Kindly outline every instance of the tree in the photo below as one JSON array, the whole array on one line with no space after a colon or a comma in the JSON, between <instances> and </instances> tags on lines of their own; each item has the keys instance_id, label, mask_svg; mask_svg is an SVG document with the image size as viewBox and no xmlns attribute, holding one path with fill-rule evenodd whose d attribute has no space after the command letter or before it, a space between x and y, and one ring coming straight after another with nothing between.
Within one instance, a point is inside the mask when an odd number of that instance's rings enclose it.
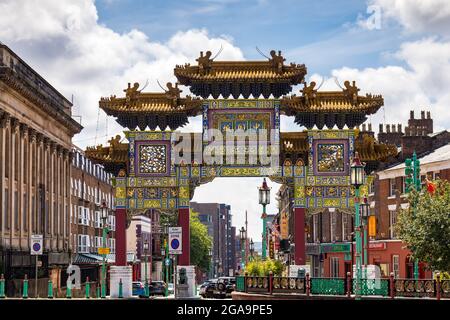
<instances>
[{"instance_id":1,"label":"tree","mask_svg":"<svg viewBox=\"0 0 450 320\"><path fill-rule=\"evenodd\" d=\"M209 256L212 245L212 239L208 234L207 227L201 223L198 217L198 213L194 212L191 209L190 216L190 250L191 264L198 266L203 272L209 270L210 264L210 256Z\"/></svg>"},{"instance_id":2,"label":"tree","mask_svg":"<svg viewBox=\"0 0 450 320\"><path fill-rule=\"evenodd\" d=\"M409 208L400 212L395 227L400 239L404 241L412 253L413 257L426 263L429 269L443 272L450 271L450 184L446 181L438 180L434 182L435 188L433 192L426 190L419 192L413 190L409 195L409 200L410 204Z\"/></svg>"}]
</instances>

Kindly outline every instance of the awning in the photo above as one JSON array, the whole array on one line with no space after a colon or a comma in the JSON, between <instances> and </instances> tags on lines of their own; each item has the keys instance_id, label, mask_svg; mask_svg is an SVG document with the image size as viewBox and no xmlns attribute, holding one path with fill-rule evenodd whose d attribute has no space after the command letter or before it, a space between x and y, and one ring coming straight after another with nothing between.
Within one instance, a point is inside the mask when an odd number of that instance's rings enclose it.
<instances>
[{"instance_id":1,"label":"awning","mask_svg":"<svg viewBox=\"0 0 450 320\"><path fill-rule=\"evenodd\" d=\"M102 264L103 262L103 256L98 254L90 253L77 253L76 255L75 253L72 264ZM127 263L135 263L140 261L141 260L137 259L136 254L132 252L128 252L130 253L127 253ZM115 262L115 254L109 254L107 255L106 256L106 263L109 264L114 264Z\"/></svg>"}]
</instances>

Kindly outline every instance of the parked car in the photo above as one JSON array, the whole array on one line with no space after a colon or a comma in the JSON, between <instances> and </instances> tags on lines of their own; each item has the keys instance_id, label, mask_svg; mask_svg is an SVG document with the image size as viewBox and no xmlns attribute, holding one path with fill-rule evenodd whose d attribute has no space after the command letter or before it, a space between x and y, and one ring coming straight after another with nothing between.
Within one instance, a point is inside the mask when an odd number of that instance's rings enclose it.
<instances>
[{"instance_id":1,"label":"parked car","mask_svg":"<svg viewBox=\"0 0 450 320\"><path fill-rule=\"evenodd\" d=\"M236 282L236 281L235 277L220 277L217 282L216 287L216 288L213 295L215 298L224 298L231 297L231 293L235 290Z\"/></svg>"},{"instance_id":2,"label":"parked car","mask_svg":"<svg viewBox=\"0 0 450 320\"><path fill-rule=\"evenodd\" d=\"M169 296L170 294L174 294L174 284L172 283L168 283L168 292Z\"/></svg>"},{"instance_id":3,"label":"parked car","mask_svg":"<svg viewBox=\"0 0 450 320\"><path fill-rule=\"evenodd\" d=\"M143 282L138 281L134 281L133 283L132 281L132 295L134 296L145 297L145 287Z\"/></svg>"},{"instance_id":4,"label":"parked car","mask_svg":"<svg viewBox=\"0 0 450 320\"><path fill-rule=\"evenodd\" d=\"M150 284L149 289L150 295L160 295L164 296L165 295L166 283L163 281L152 281Z\"/></svg>"},{"instance_id":5,"label":"parked car","mask_svg":"<svg viewBox=\"0 0 450 320\"><path fill-rule=\"evenodd\" d=\"M204 298L213 298L214 292L218 279L210 279L206 281L200 286L199 295L203 297Z\"/></svg>"}]
</instances>

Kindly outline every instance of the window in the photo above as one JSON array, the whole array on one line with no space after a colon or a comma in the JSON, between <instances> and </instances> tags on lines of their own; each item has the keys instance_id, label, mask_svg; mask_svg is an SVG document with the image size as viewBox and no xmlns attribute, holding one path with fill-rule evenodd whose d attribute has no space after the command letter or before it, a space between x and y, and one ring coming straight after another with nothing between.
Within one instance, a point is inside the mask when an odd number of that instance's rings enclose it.
<instances>
[{"instance_id":1,"label":"window","mask_svg":"<svg viewBox=\"0 0 450 320\"><path fill-rule=\"evenodd\" d=\"M89 225L89 208L79 207L79 224L84 225Z\"/></svg>"},{"instance_id":2,"label":"window","mask_svg":"<svg viewBox=\"0 0 450 320\"><path fill-rule=\"evenodd\" d=\"M342 241L345 241L347 238L347 230L348 218L346 213L342 213Z\"/></svg>"},{"instance_id":3,"label":"window","mask_svg":"<svg viewBox=\"0 0 450 320\"><path fill-rule=\"evenodd\" d=\"M396 186L395 183L395 179L389 179L389 195L390 197L395 196L395 190Z\"/></svg>"},{"instance_id":4,"label":"window","mask_svg":"<svg viewBox=\"0 0 450 320\"><path fill-rule=\"evenodd\" d=\"M432 177L433 181L434 180L440 179L440 172L435 172L437 171L433 172Z\"/></svg>"},{"instance_id":5,"label":"window","mask_svg":"<svg viewBox=\"0 0 450 320\"><path fill-rule=\"evenodd\" d=\"M331 242L335 242L336 240L336 217L335 212L330 212L330 238Z\"/></svg>"},{"instance_id":6,"label":"window","mask_svg":"<svg viewBox=\"0 0 450 320\"><path fill-rule=\"evenodd\" d=\"M390 237L391 239L395 239L396 237L395 228L394 228L396 223L397 217L397 212L394 210L389 210L390 222L389 228L390 232Z\"/></svg>"},{"instance_id":7,"label":"window","mask_svg":"<svg viewBox=\"0 0 450 320\"><path fill-rule=\"evenodd\" d=\"M406 179L405 177L401 177L400 192L400 194L404 194L406 189Z\"/></svg>"},{"instance_id":8,"label":"window","mask_svg":"<svg viewBox=\"0 0 450 320\"><path fill-rule=\"evenodd\" d=\"M336 278L339 277L339 258L335 257L331 257L330 264L330 275L332 278Z\"/></svg>"},{"instance_id":9,"label":"window","mask_svg":"<svg viewBox=\"0 0 450 320\"><path fill-rule=\"evenodd\" d=\"M319 242L320 240L318 236L318 216L319 215L315 214L313 216L313 232L314 242Z\"/></svg>"},{"instance_id":10,"label":"window","mask_svg":"<svg viewBox=\"0 0 450 320\"><path fill-rule=\"evenodd\" d=\"M375 182L373 179L369 185L369 189L368 192L369 194L373 194L375 189L375 185L374 187Z\"/></svg>"},{"instance_id":11,"label":"window","mask_svg":"<svg viewBox=\"0 0 450 320\"><path fill-rule=\"evenodd\" d=\"M102 228L102 223L101 218L100 211L95 211L95 227L98 228Z\"/></svg>"},{"instance_id":12,"label":"window","mask_svg":"<svg viewBox=\"0 0 450 320\"><path fill-rule=\"evenodd\" d=\"M78 235L78 252L81 253L87 253L89 252L90 244L89 236L87 235Z\"/></svg>"},{"instance_id":13,"label":"window","mask_svg":"<svg viewBox=\"0 0 450 320\"><path fill-rule=\"evenodd\" d=\"M393 262L393 268L394 278L398 278L399 276L399 255L394 255L392 256Z\"/></svg>"},{"instance_id":14,"label":"window","mask_svg":"<svg viewBox=\"0 0 450 320\"><path fill-rule=\"evenodd\" d=\"M23 227L26 232L28 229L28 197L26 192L23 196L23 207L22 205L23 211Z\"/></svg>"}]
</instances>

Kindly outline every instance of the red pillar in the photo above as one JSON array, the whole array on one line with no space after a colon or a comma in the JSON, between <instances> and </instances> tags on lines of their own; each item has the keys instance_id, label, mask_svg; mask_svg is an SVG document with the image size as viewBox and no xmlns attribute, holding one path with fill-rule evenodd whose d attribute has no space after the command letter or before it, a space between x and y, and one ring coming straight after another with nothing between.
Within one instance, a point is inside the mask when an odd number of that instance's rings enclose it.
<instances>
[{"instance_id":1,"label":"red pillar","mask_svg":"<svg viewBox=\"0 0 450 320\"><path fill-rule=\"evenodd\" d=\"M126 227L127 213L126 209L122 208L117 208L115 216L116 216L116 229L115 233L116 237L116 260L115 266L127 266L126 241Z\"/></svg>"},{"instance_id":2,"label":"red pillar","mask_svg":"<svg viewBox=\"0 0 450 320\"><path fill-rule=\"evenodd\" d=\"M305 208L294 208L295 237L294 240L295 244L295 248L294 259L296 265L302 265L306 264L306 259L305 236Z\"/></svg>"},{"instance_id":3,"label":"red pillar","mask_svg":"<svg viewBox=\"0 0 450 320\"><path fill-rule=\"evenodd\" d=\"M182 253L178 259L178 265L182 265L185 266L190 265L190 220L189 215L190 211L189 207L187 208L178 208L178 223L181 228L182 226Z\"/></svg>"}]
</instances>

